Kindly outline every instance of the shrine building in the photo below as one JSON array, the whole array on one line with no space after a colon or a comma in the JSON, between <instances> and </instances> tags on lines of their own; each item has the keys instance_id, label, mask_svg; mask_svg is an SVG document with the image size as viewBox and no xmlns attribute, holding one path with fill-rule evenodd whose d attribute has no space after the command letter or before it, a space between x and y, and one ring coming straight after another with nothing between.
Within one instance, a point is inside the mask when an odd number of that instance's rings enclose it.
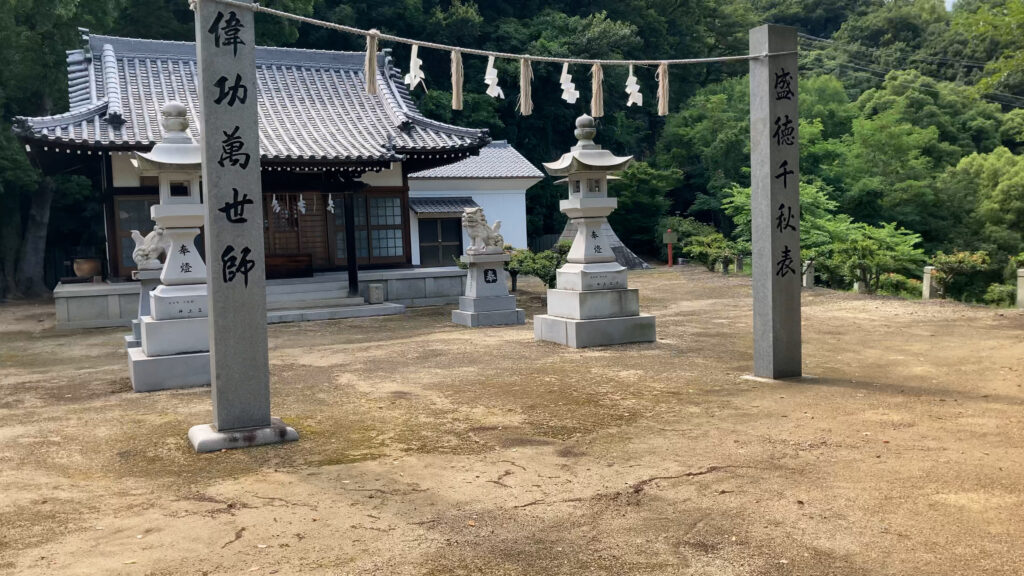
<instances>
[{"instance_id":1,"label":"shrine building","mask_svg":"<svg viewBox=\"0 0 1024 576\"><path fill-rule=\"evenodd\" d=\"M487 131L450 125L424 117L416 107L388 50L378 54L377 94L367 93L364 71L365 53L262 47L256 49L266 268L268 279L329 280L356 262L360 278L387 283L390 278L417 279L427 288L406 290L393 281L388 300L411 306L455 302L462 292L454 262L468 242L459 221L463 208L482 206L491 220L501 220L505 241L516 247L527 247L525 191L544 176L505 141L492 143ZM128 283L134 270L132 230L147 234L153 227L149 208L158 202L157 178L140 175L133 153L146 152L161 140L160 111L165 103L176 100L186 106L191 136L200 141L195 43L98 36L82 29L80 47L67 53L69 112L52 116L15 119L15 129L31 160L47 174L81 174L90 179L102 199L105 234L104 277L123 294L133 290ZM122 317L58 321L65 327L124 324ZM68 297L71 287L56 286L55 298Z\"/></svg>"},{"instance_id":2,"label":"shrine building","mask_svg":"<svg viewBox=\"0 0 1024 576\"><path fill-rule=\"evenodd\" d=\"M364 53L261 47L256 49L266 262L268 278L307 276L315 272L344 270L353 256L361 269L452 265L449 256L461 254L462 233L453 228L462 208L481 205L492 219L503 219L505 238L518 247L526 247L525 189L542 179L542 174L506 142L492 143L487 131L454 126L428 119L417 110L388 52L378 55L377 94L367 94L363 70ZM16 119L16 131L31 158L47 173L77 173L90 176L102 192L107 241L106 276L127 279L133 270L131 229L146 234L152 227L148 207L158 201L155 178L140 176L132 161L134 151L146 151L161 140L159 111L165 102L178 101L187 106L191 135L199 142L197 71L194 43L132 39L94 35L83 30L81 48L67 52L70 111L61 115ZM346 246L346 226L355 228L355 246ZM352 214L345 213L344 194L353 194Z\"/></svg>"}]
</instances>

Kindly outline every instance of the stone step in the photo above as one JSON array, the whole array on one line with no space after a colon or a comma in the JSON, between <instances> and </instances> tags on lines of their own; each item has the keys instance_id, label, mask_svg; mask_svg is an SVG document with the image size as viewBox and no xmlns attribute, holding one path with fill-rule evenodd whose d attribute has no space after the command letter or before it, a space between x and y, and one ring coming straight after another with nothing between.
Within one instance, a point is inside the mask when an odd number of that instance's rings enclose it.
<instances>
[{"instance_id":1,"label":"stone step","mask_svg":"<svg viewBox=\"0 0 1024 576\"><path fill-rule=\"evenodd\" d=\"M269 310L307 309L316 308L332 308L358 306L364 305L366 303L364 298L360 297L345 298L338 298L286 300L280 300L268 301L267 308Z\"/></svg>"},{"instance_id":2,"label":"stone step","mask_svg":"<svg viewBox=\"0 0 1024 576\"><path fill-rule=\"evenodd\" d=\"M316 291L308 291L289 293L283 293L267 294L267 300L268 304L278 302L291 302L348 298L348 294L347 290L320 290Z\"/></svg>"},{"instance_id":3,"label":"stone step","mask_svg":"<svg viewBox=\"0 0 1024 576\"><path fill-rule=\"evenodd\" d=\"M287 294L307 292L313 292L334 291L347 292L348 286L347 282L331 281L311 281L314 279L309 279L310 281L283 283L272 284L268 281L266 288L267 294Z\"/></svg>"},{"instance_id":4,"label":"stone step","mask_svg":"<svg viewBox=\"0 0 1024 576\"><path fill-rule=\"evenodd\" d=\"M268 311L268 324L291 322L326 320L350 318L380 316L400 314L404 313L406 308L402 304L385 303L381 304L370 304L359 306L349 306L329 308L295 309Z\"/></svg>"}]
</instances>

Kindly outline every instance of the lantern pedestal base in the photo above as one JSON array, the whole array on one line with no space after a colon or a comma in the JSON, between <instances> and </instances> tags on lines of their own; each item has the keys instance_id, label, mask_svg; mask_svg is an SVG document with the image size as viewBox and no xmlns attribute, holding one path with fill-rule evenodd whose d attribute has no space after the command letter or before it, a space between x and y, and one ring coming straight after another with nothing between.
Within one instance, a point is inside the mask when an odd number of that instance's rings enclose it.
<instances>
[{"instance_id":1,"label":"lantern pedestal base","mask_svg":"<svg viewBox=\"0 0 1024 576\"><path fill-rule=\"evenodd\" d=\"M578 348L648 342L655 342L655 317L646 313L637 316L586 320L578 320L548 315L534 315L535 340L546 340L574 348Z\"/></svg>"},{"instance_id":2,"label":"lantern pedestal base","mask_svg":"<svg viewBox=\"0 0 1024 576\"><path fill-rule=\"evenodd\" d=\"M569 262L556 271L557 289L576 291L605 290L626 289L628 285L627 268L616 262L590 263L581 264Z\"/></svg>"}]
</instances>

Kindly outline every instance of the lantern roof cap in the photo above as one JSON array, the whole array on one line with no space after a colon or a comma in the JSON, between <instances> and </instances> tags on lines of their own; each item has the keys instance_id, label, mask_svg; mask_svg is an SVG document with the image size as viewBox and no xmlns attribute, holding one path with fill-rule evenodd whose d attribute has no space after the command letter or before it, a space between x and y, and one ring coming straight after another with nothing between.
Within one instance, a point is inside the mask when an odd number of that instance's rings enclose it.
<instances>
[{"instance_id":1,"label":"lantern roof cap","mask_svg":"<svg viewBox=\"0 0 1024 576\"><path fill-rule=\"evenodd\" d=\"M189 124L186 107L181 103L174 101L169 101L162 107L160 124L163 129L163 138L148 153L136 152L137 157L141 159L146 168L153 169L181 167L187 167L193 169L199 169L201 162L201 146L196 143L188 132Z\"/></svg>"},{"instance_id":2,"label":"lantern roof cap","mask_svg":"<svg viewBox=\"0 0 1024 576\"><path fill-rule=\"evenodd\" d=\"M576 129L574 133L578 141L569 151L556 161L542 164L551 176L566 176L579 172L597 171L614 172L625 169L633 160L632 156L619 157L597 145L593 140L597 132L595 119L585 114L576 119Z\"/></svg>"}]
</instances>

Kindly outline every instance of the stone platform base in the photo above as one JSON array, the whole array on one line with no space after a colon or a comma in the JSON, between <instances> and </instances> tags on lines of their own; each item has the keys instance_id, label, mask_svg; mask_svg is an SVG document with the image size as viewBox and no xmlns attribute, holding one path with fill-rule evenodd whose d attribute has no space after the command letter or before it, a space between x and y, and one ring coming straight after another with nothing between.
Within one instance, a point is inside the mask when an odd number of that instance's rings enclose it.
<instances>
[{"instance_id":1,"label":"stone platform base","mask_svg":"<svg viewBox=\"0 0 1024 576\"><path fill-rule=\"evenodd\" d=\"M129 370L134 392L147 392L161 390L207 386L211 385L210 362L210 353L205 352L156 357L147 357L141 348L128 348L129 360Z\"/></svg>"},{"instance_id":2,"label":"stone platform base","mask_svg":"<svg viewBox=\"0 0 1024 576\"><path fill-rule=\"evenodd\" d=\"M125 346L126 349L137 348L141 347L141 340L135 338L134 335L130 334L124 336Z\"/></svg>"},{"instance_id":3,"label":"stone platform base","mask_svg":"<svg viewBox=\"0 0 1024 576\"><path fill-rule=\"evenodd\" d=\"M636 316L585 320L578 320L547 315L534 315L535 339L554 342L574 348L579 348L656 341L655 324L655 317L647 313Z\"/></svg>"},{"instance_id":4,"label":"stone platform base","mask_svg":"<svg viewBox=\"0 0 1024 576\"><path fill-rule=\"evenodd\" d=\"M549 315L577 320L587 320L620 317L636 317L639 313L639 291L635 289L623 289L582 291L549 289L547 293Z\"/></svg>"},{"instance_id":5,"label":"stone platform base","mask_svg":"<svg viewBox=\"0 0 1024 576\"><path fill-rule=\"evenodd\" d=\"M286 425L283 421L277 418L271 418L270 426L222 431L216 430L212 424L196 425L189 429L188 438L197 453L215 452L226 449L242 448L270 444L297 441L300 437L295 429Z\"/></svg>"},{"instance_id":6,"label":"stone platform base","mask_svg":"<svg viewBox=\"0 0 1024 576\"><path fill-rule=\"evenodd\" d=\"M471 312L460 310L452 310L452 322L469 327L473 327L507 325L520 325L525 324L525 310L516 308L509 310L503 310L483 312Z\"/></svg>"}]
</instances>

